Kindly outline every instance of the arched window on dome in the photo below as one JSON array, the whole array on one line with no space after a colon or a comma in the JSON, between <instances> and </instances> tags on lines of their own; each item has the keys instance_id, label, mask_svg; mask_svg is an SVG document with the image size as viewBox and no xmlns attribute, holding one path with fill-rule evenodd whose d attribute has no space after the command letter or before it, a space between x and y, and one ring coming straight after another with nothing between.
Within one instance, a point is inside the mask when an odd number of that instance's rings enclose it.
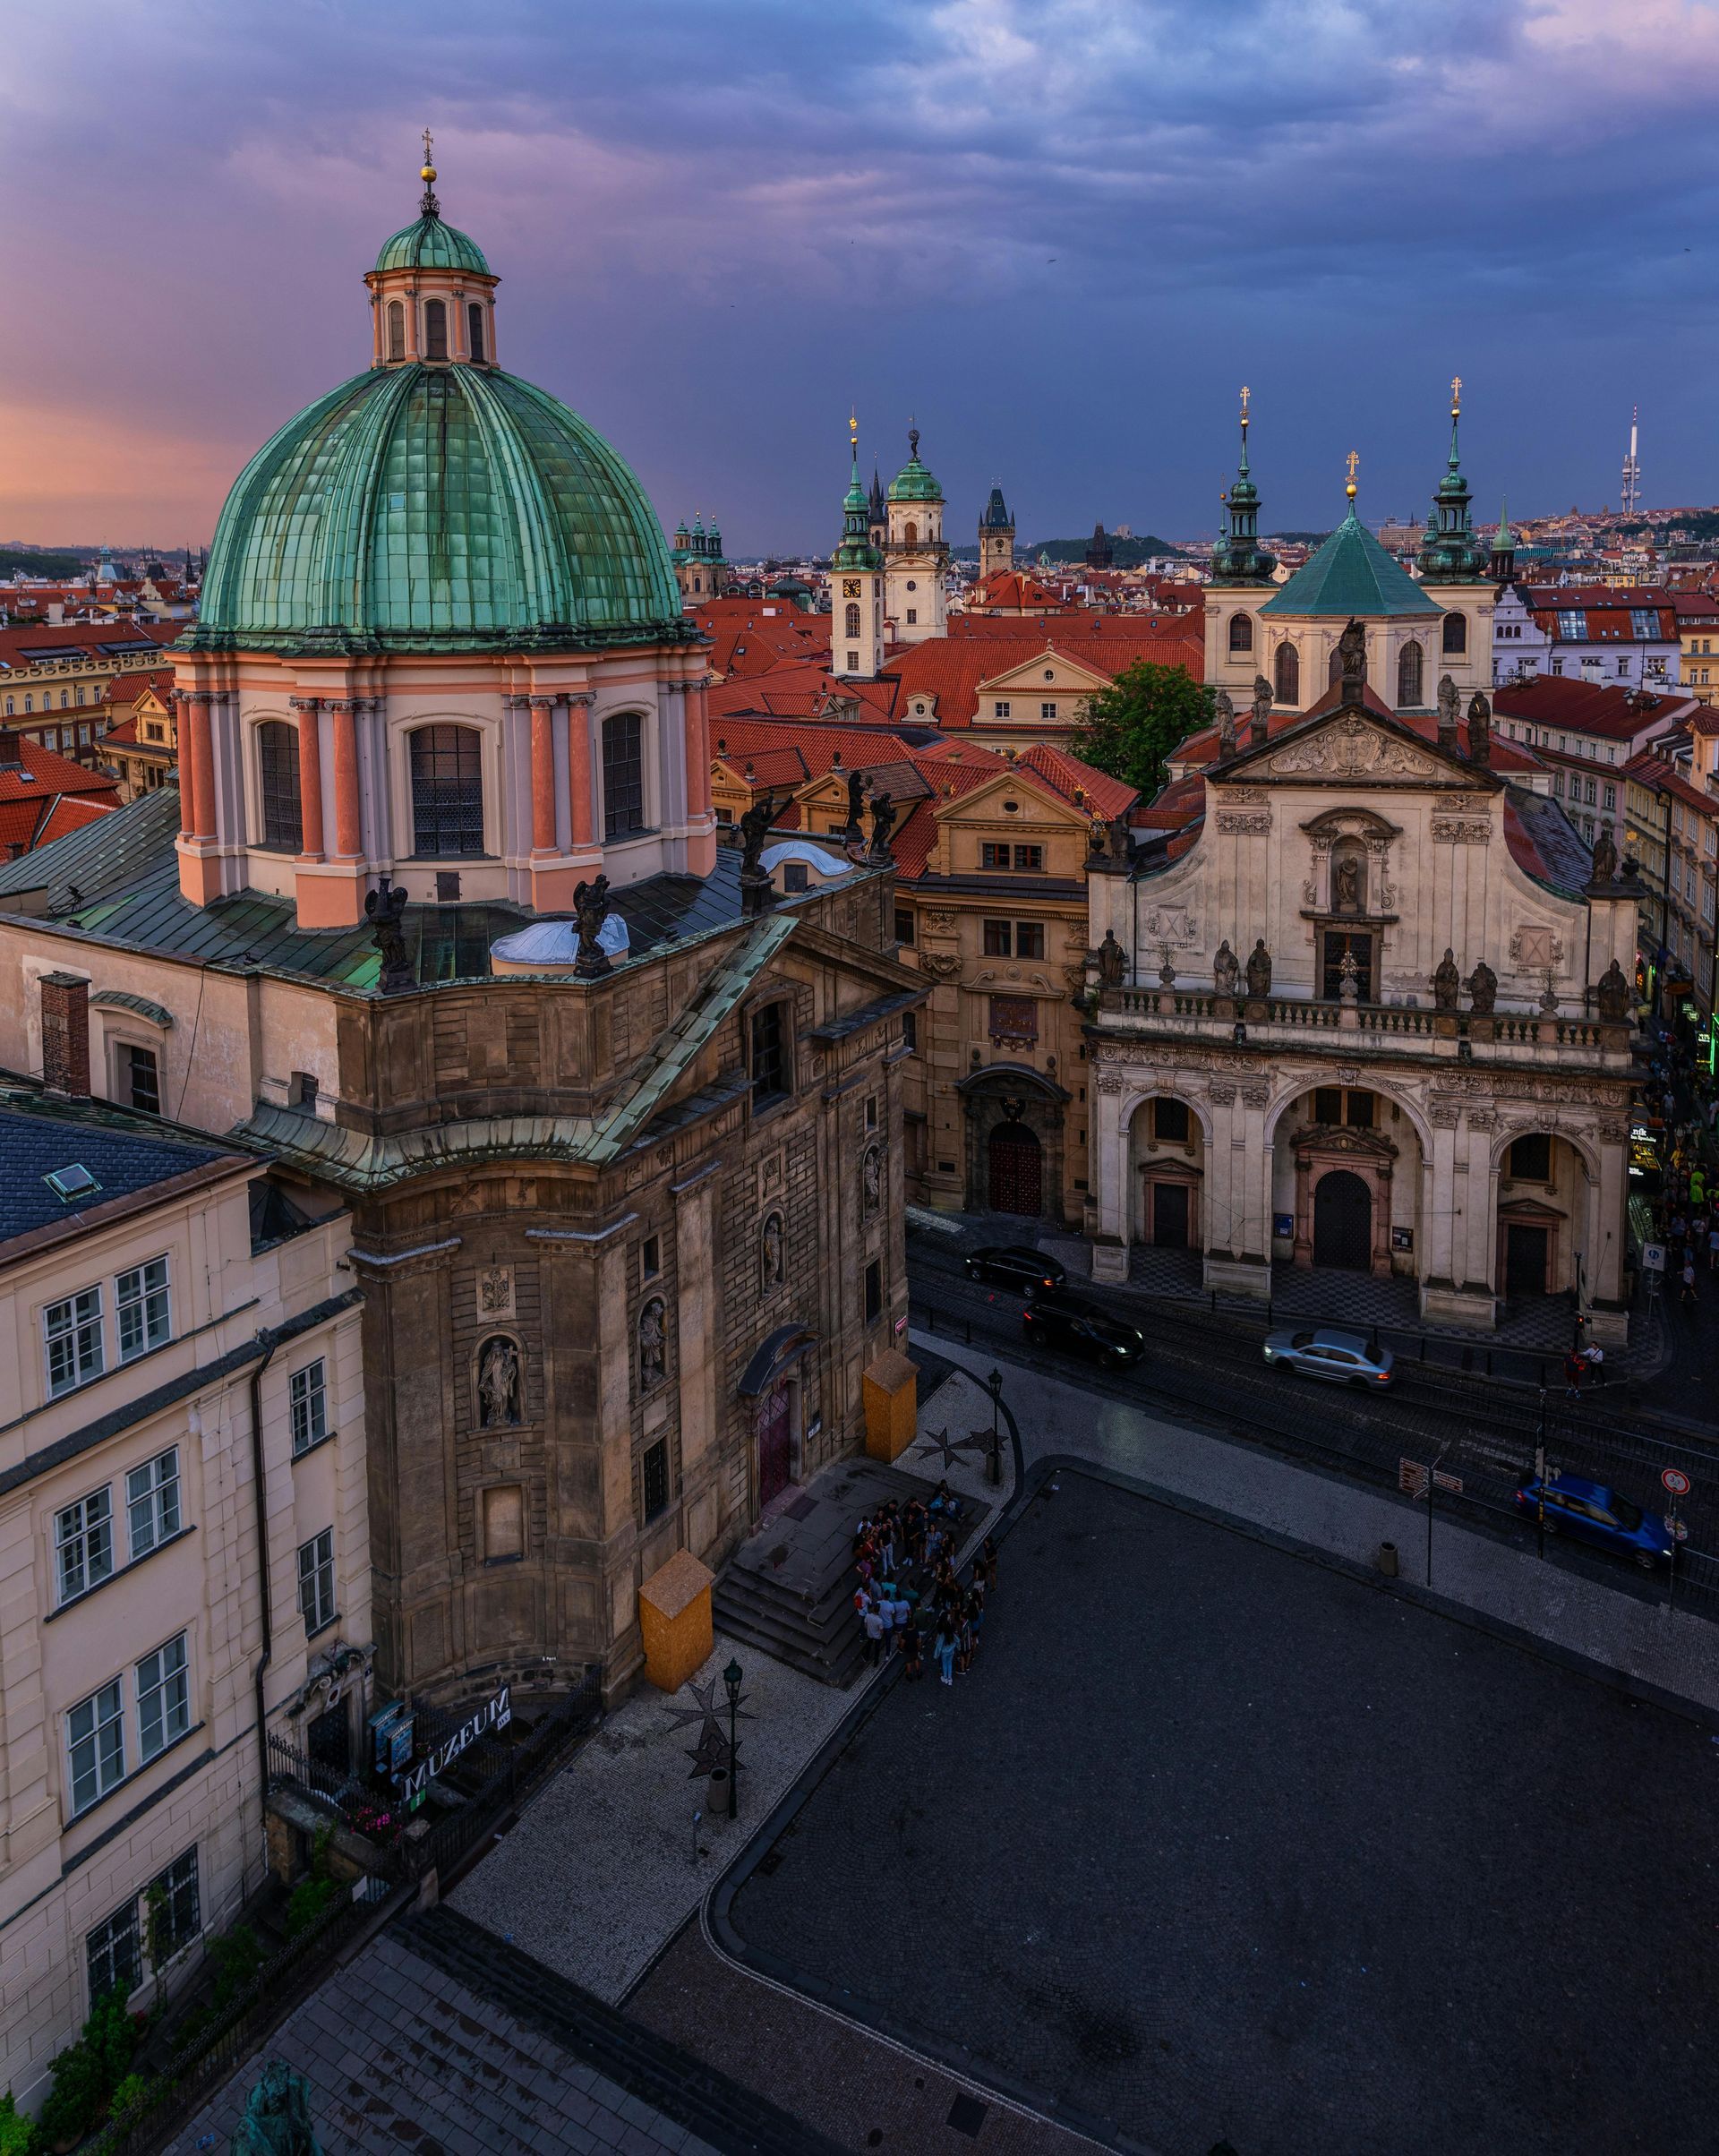
<instances>
[{"instance_id":1,"label":"arched window on dome","mask_svg":"<svg viewBox=\"0 0 1719 2156\"><path fill-rule=\"evenodd\" d=\"M424 310L425 358L432 361L445 361L449 356L447 312L445 303L439 298L426 301Z\"/></svg>"},{"instance_id":2,"label":"arched window on dome","mask_svg":"<svg viewBox=\"0 0 1719 2156\"><path fill-rule=\"evenodd\" d=\"M1250 654L1253 648L1253 626L1251 616L1244 612L1239 612L1230 617L1228 628L1228 649L1231 654Z\"/></svg>"},{"instance_id":3,"label":"arched window on dome","mask_svg":"<svg viewBox=\"0 0 1719 2156\"><path fill-rule=\"evenodd\" d=\"M484 850L481 742L475 729L452 724L435 724L415 730L410 739L410 766L415 854L420 858L480 857Z\"/></svg>"},{"instance_id":4,"label":"arched window on dome","mask_svg":"<svg viewBox=\"0 0 1719 2156\"><path fill-rule=\"evenodd\" d=\"M847 603L845 610L845 634L851 639L857 639L861 632L861 620L860 609L858 603Z\"/></svg>"},{"instance_id":5,"label":"arched window on dome","mask_svg":"<svg viewBox=\"0 0 1719 2156\"><path fill-rule=\"evenodd\" d=\"M388 304L386 311L386 356L389 362L402 361L406 355L406 329L404 304L400 300L393 300Z\"/></svg>"},{"instance_id":6,"label":"arched window on dome","mask_svg":"<svg viewBox=\"0 0 1719 2156\"><path fill-rule=\"evenodd\" d=\"M905 524L903 530L903 543L910 548L916 547L919 542L919 533L917 522L910 521Z\"/></svg>"},{"instance_id":7,"label":"arched window on dome","mask_svg":"<svg viewBox=\"0 0 1719 2156\"><path fill-rule=\"evenodd\" d=\"M602 730L603 786L605 839L623 837L646 828L645 814L642 720L637 713L623 713L604 720Z\"/></svg>"},{"instance_id":8,"label":"arched window on dome","mask_svg":"<svg viewBox=\"0 0 1719 2156\"><path fill-rule=\"evenodd\" d=\"M1458 611L1444 615L1442 625L1442 651L1445 655L1464 655L1467 651L1467 642L1466 616Z\"/></svg>"},{"instance_id":9,"label":"arched window on dome","mask_svg":"<svg viewBox=\"0 0 1719 2156\"><path fill-rule=\"evenodd\" d=\"M485 364L486 358L483 306L477 303L469 303L467 308L469 355L472 361L478 364Z\"/></svg>"},{"instance_id":10,"label":"arched window on dome","mask_svg":"<svg viewBox=\"0 0 1719 2156\"><path fill-rule=\"evenodd\" d=\"M256 731L263 846L297 853L304 850L297 732L294 725L273 720L263 723Z\"/></svg>"},{"instance_id":11,"label":"arched window on dome","mask_svg":"<svg viewBox=\"0 0 1719 2156\"><path fill-rule=\"evenodd\" d=\"M1397 702L1399 708L1417 706L1423 703L1423 648L1419 642L1412 640L1404 646L1399 654Z\"/></svg>"},{"instance_id":12,"label":"arched window on dome","mask_svg":"<svg viewBox=\"0 0 1719 2156\"><path fill-rule=\"evenodd\" d=\"M1294 644L1285 640L1278 647L1275 662L1275 683L1274 698L1277 703L1293 706L1299 703L1299 670L1298 653Z\"/></svg>"}]
</instances>

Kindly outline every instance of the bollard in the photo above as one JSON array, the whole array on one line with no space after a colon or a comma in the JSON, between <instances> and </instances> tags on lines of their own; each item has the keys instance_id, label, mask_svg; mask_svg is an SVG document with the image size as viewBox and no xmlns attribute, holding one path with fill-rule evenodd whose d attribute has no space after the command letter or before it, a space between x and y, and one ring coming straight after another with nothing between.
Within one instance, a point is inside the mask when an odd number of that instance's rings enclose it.
<instances>
[{"instance_id":1,"label":"bollard","mask_svg":"<svg viewBox=\"0 0 1719 2156\"><path fill-rule=\"evenodd\" d=\"M1376 1568L1383 1578L1395 1578L1399 1575L1398 1551L1394 1543L1387 1541L1380 1544L1375 1561Z\"/></svg>"},{"instance_id":2,"label":"bollard","mask_svg":"<svg viewBox=\"0 0 1719 2156\"><path fill-rule=\"evenodd\" d=\"M722 1819L727 1814L729 1800L729 1770L724 1767L717 1767L712 1770L708 1779L706 1814L714 1821Z\"/></svg>"}]
</instances>

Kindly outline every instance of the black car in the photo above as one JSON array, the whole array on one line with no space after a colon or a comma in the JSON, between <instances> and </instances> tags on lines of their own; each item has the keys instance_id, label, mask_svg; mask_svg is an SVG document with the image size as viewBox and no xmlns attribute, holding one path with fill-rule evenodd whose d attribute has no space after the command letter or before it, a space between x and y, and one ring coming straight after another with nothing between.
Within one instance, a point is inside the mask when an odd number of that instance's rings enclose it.
<instances>
[{"instance_id":1,"label":"black car","mask_svg":"<svg viewBox=\"0 0 1719 2156\"><path fill-rule=\"evenodd\" d=\"M1124 1368L1138 1361L1143 1353L1144 1337L1139 1330L1110 1316L1100 1306L1084 1298L1058 1291L1044 1291L1022 1313L1023 1330L1029 1340L1045 1343L1086 1356L1113 1368Z\"/></svg>"},{"instance_id":2,"label":"black car","mask_svg":"<svg viewBox=\"0 0 1719 2156\"><path fill-rule=\"evenodd\" d=\"M1029 1300L1047 1291L1065 1288L1067 1274L1061 1262L1041 1252L1026 1245L998 1245L981 1248L966 1256L965 1268L970 1279L990 1281L1016 1290Z\"/></svg>"}]
</instances>

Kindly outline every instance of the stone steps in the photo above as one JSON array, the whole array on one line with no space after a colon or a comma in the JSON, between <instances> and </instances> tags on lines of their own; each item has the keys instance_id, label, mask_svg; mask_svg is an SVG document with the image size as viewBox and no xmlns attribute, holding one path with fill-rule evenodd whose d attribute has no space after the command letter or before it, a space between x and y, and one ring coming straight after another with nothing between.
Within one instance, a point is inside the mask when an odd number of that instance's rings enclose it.
<instances>
[{"instance_id":1,"label":"stone steps","mask_svg":"<svg viewBox=\"0 0 1719 2156\"><path fill-rule=\"evenodd\" d=\"M553 2040L577 2063L594 2070L728 2156L841 2156L836 2144L757 2094L609 2006L586 1990L444 1904L406 1919L398 1928L400 1941L469 1989Z\"/></svg>"}]
</instances>

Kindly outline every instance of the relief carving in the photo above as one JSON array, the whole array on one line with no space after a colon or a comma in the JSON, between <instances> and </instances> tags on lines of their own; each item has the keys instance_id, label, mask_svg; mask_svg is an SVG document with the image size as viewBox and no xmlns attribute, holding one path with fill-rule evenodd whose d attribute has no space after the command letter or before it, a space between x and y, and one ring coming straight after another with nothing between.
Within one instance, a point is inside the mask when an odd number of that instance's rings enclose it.
<instances>
[{"instance_id":1,"label":"relief carving","mask_svg":"<svg viewBox=\"0 0 1719 2156\"><path fill-rule=\"evenodd\" d=\"M1487 843L1492 832L1490 820L1446 818L1435 816L1432 820L1432 836L1435 842L1449 843Z\"/></svg>"},{"instance_id":2,"label":"relief carving","mask_svg":"<svg viewBox=\"0 0 1719 2156\"><path fill-rule=\"evenodd\" d=\"M1273 777L1330 776L1355 780L1425 779L1437 775L1440 767L1427 756L1406 743L1388 737L1355 711L1337 722L1279 750L1267 763L1267 772Z\"/></svg>"},{"instance_id":3,"label":"relief carving","mask_svg":"<svg viewBox=\"0 0 1719 2156\"><path fill-rule=\"evenodd\" d=\"M1270 810L1219 810L1217 818L1217 827L1219 833L1249 835L1263 834L1270 831L1272 819Z\"/></svg>"}]
</instances>

